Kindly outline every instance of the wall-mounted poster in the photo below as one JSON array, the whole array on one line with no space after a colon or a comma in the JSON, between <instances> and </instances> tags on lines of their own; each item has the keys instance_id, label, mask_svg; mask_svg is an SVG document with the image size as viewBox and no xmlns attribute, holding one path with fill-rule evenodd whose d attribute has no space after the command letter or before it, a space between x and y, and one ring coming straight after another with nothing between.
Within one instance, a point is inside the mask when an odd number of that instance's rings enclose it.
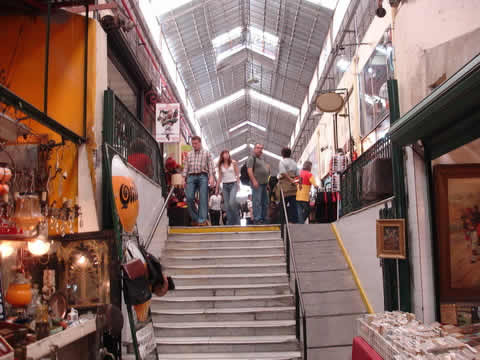
<instances>
[{"instance_id":1,"label":"wall-mounted poster","mask_svg":"<svg viewBox=\"0 0 480 360\"><path fill-rule=\"evenodd\" d=\"M437 165L434 169L437 238L434 245L438 248L439 281L440 301L447 301L478 300L480 293L480 245L479 241L480 229L480 165L471 164L463 165Z\"/></svg>"},{"instance_id":2,"label":"wall-mounted poster","mask_svg":"<svg viewBox=\"0 0 480 360\"><path fill-rule=\"evenodd\" d=\"M180 104L176 103L170 104L156 104L156 141L163 143L180 142Z\"/></svg>"}]
</instances>

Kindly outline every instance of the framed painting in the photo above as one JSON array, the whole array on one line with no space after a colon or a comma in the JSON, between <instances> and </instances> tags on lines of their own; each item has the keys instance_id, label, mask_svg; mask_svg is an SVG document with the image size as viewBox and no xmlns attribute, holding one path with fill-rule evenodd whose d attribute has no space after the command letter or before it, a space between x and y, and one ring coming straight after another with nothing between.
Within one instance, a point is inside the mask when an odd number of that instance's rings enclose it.
<instances>
[{"instance_id":1,"label":"framed painting","mask_svg":"<svg viewBox=\"0 0 480 360\"><path fill-rule=\"evenodd\" d=\"M438 278L438 284L440 301L468 301L480 299L480 246L479 242L480 228L480 165L474 164L465 164L463 165L439 165L434 167L435 211L436 228L434 242L437 252Z\"/></svg>"},{"instance_id":2,"label":"framed painting","mask_svg":"<svg viewBox=\"0 0 480 360\"><path fill-rule=\"evenodd\" d=\"M391 259L406 259L405 231L405 219L381 219L376 222L377 242L377 257Z\"/></svg>"}]
</instances>

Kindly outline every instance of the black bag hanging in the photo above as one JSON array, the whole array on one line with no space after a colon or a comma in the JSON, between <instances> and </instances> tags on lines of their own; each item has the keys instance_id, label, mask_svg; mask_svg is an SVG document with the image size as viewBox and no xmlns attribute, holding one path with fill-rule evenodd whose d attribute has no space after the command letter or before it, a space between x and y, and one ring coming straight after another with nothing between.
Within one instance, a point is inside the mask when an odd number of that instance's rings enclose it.
<instances>
[{"instance_id":1,"label":"black bag hanging","mask_svg":"<svg viewBox=\"0 0 480 360\"><path fill-rule=\"evenodd\" d=\"M148 280L153 289L154 289L160 286L161 288L164 284L163 269L161 264L157 257L148 252L144 247L145 246L140 245L139 248L145 260L147 265L148 275Z\"/></svg>"},{"instance_id":2,"label":"black bag hanging","mask_svg":"<svg viewBox=\"0 0 480 360\"><path fill-rule=\"evenodd\" d=\"M143 304L152 298L152 294L149 282L147 278L143 262L139 259L135 259L122 265L124 290L125 296L125 302L129 305L136 305Z\"/></svg>"}]
</instances>

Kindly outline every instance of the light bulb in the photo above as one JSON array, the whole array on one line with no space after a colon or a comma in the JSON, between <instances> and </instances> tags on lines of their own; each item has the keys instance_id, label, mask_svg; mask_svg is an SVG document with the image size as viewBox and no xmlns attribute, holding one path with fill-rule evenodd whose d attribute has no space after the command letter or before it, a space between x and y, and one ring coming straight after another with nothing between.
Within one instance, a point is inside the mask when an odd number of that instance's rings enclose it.
<instances>
[{"instance_id":1,"label":"light bulb","mask_svg":"<svg viewBox=\"0 0 480 360\"><path fill-rule=\"evenodd\" d=\"M40 239L38 239L28 242L28 249L32 255L35 255L40 256L45 254L49 251L50 247L50 242L45 241Z\"/></svg>"},{"instance_id":2,"label":"light bulb","mask_svg":"<svg viewBox=\"0 0 480 360\"><path fill-rule=\"evenodd\" d=\"M84 265L86 262L86 257L83 255L82 255L78 258L77 263L80 265Z\"/></svg>"},{"instance_id":3,"label":"light bulb","mask_svg":"<svg viewBox=\"0 0 480 360\"><path fill-rule=\"evenodd\" d=\"M10 257L9 256L13 254L14 248L10 244L6 243L2 243L0 246L0 251L2 258Z\"/></svg>"}]
</instances>

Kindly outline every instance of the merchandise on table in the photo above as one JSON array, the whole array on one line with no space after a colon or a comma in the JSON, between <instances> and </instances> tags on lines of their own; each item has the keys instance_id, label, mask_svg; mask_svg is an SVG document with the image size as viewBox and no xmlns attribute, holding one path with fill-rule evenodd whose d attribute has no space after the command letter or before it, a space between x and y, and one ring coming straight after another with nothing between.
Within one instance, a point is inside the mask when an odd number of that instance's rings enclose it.
<instances>
[{"instance_id":1,"label":"merchandise on table","mask_svg":"<svg viewBox=\"0 0 480 360\"><path fill-rule=\"evenodd\" d=\"M405 360L409 359L424 360L434 359L439 360L469 360L480 359L480 324L471 325L467 327L458 327L451 325L442 326L439 322L427 325L416 320L414 314L398 312L387 312L367 315L357 321L357 334L363 338L386 360Z\"/></svg>"}]
</instances>

